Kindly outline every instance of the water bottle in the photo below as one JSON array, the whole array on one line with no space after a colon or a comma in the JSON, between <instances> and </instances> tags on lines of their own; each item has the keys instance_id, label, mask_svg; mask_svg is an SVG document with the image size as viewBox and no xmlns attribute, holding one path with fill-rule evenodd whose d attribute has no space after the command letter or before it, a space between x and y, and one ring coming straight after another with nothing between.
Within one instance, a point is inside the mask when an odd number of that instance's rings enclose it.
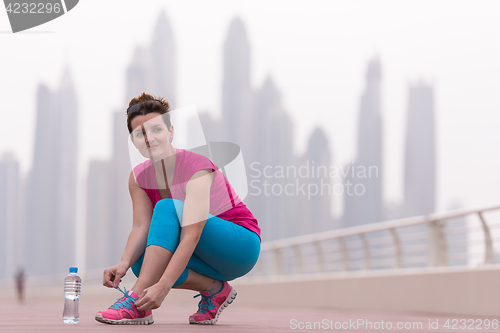
<instances>
[{"instance_id":1,"label":"water bottle","mask_svg":"<svg viewBox=\"0 0 500 333\"><path fill-rule=\"evenodd\" d=\"M79 300L81 288L81 278L77 275L78 269L77 267L70 267L69 270L70 274L65 278L64 283L64 289L65 303L63 315L63 322L67 324L74 324L78 323L79 319Z\"/></svg>"}]
</instances>

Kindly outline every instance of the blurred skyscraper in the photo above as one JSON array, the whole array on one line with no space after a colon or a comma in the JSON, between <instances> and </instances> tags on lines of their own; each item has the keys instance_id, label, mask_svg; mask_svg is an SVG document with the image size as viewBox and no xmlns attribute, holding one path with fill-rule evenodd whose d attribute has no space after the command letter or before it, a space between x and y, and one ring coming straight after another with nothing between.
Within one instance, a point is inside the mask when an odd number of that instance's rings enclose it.
<instances>
[{"instance_id":1,"label":"blurred skyscraper","mask_svg":"<svg viewBox=\"0 0 500 333\"><path fill-rule=\"evenodd\" d=\"M116 252L115 248L118 244L118 237L113 237L113 207L112 202L114 192L112 186L112 181L113 177L110 161L94 161L90 162L88 170L86 189L86 216L87 220L86 227L87 240L86 249L86 261L85 265L86 269L96 269L110 266L117 263Z\"/></svg>"},{"instance_id":2,"label":"blurred skyscraper","mask_svg":"<svg viewBox=\"0 0 500 333\"><path fill-rule=\"evenodd\" d=\"M245 152L250 150L247 141L251 136L253 127L252 120L253 103L250 79L251 68L250 61L250 48L246 31L243 23L240 18L234 18L231 23L224 45L223 61L222 112L222 119L224 130L224 140L238 144L242 149Z\"/></svg>"},{"instance_id":3,"label":"blurred skyscraper","mask_svg":"<svg viewBox=\"0 0 500 333\"><path fill-rule=\"evenodd\" d=\"M422 82L409 85L408 106L405 152L404 195L404 215L411 216L427 214L435 212L436 184L435 118L434 113L434 95L432 87Z\"/></svg>"},{"instance_id":4,"label":"blurred skyscraper","mask_svg":"<svg viewBox=\"0 0 500 333\"><path fill-rule=\"evenodd\" d=\"M56 228L55 224L57 205L57 172L56 168L57 162L57 147L56 140L58 136L58 114L54 105L54 98L46 85L39 85L38 89L36 115L37 113L33 166L28 176L26 195L26 228L27 242L26 261L28 265L27 274L47 274L53 271L52 262L52 256L56 250L54 241Z\"/></svg>"},{"instance_id":5,"label":"blurred skyscraper","mask_svg":"<svg viewBox=\"0 0 500 333\"><path fill-rule=\"evenodd\" d=\"M112 148L113 154L109 161L94 161L90 163L87 179L87 244L86 267L90 269L102 268L118 263L124 250L127 239L132 226L132 206L128 188L128 184L131 168L128 150L126 120L124 111L119 111L112 114L113 131L111 131L113 140Z\"/></svg>"},{"instance_id":6,"label":"blurred skyscraper","mask_svg":"<svg viewBox=\"0 0 500 333\"><path fill-rule=\"evenodd\" d=\"M353 164L345 167L350 167L346 180L351 184L350 193L344 190L345 206L343 221L344 227L373 223L382 221L382 149L381 84L381 65L378 58L374 58L369 62L366 77L366 86L361 98L358 126L357 158Z\"/></svg>"},{"instance_id":7,"label":"blurred skyscraper","mask_svg":"<svg viewBox=\"0 0 500 333\"><path fill-rule=\"evenodd\" d=\"M255 165L262 173L259 178L254 178L257 174L250 169L251 176L250 181L258 180L261 194L256 196L249 196L248 204L259 221L262 229L262 237L266 240L278 239L294 235L297 221L296 214L299 210L304 208L290 204L296 201L296 195L288 196L284 190L287 184L296 180L285 177L280 177L280 170L285 170L289 166L294 166L296 162L293 149L293 124L291 118L282 106L281 95L272 78L268 76L257 95L254 112L252 112L254 126L252 132L248 138L248 149L253 149L248 152L251 163L256 162L260 163ZM264 181L270 184L266 188ZM263 171L270 168L271 172Z\"/></svg>"},{"instance_id":8,"label":"blurred skyscraper","mask_svg":"<svg viewBox=\"0 0 500 333\"><path fill-rule=\"evenodd\" d=\"M19 170L19 163L13 154L4 154L0 159L0 267L3 267L0 271L0 279L11 278L13 275L17 266L21 264L23 259L20 255L22 251L21 245L23 240L22 235L22 227L19 214L20 211L19 190L21 184Z\"/></svg>"},{"instance_id":9,"label":"blurred skyscraper","mask_svg":"<svg viewBox=\"0 0 500 333\"><path fill-rule=\"evenodd\" d=\"M246 166L247 177L250 176L249 168L251 163L255 161L254 147L255 139L259 136L265 135L255 131L255 115L251 112L255 112L254 105L255 96L251 87L251 78L250 47L246 29L242 20L238 16L231 21L223 48L222 98L222 117L219 123L220 129L220 134L219 138L224 141L235 143L241 148L242 155ZM266 226L261 224L265 215L265 208L260 204L259 199L248 195L244 201L257 219L261 228L266 230ZM224 156L223 160L231 160L231 156Z\"/></svg>"},{"instance_id":10,"label":"blurred skyscraper","mask_svg":"<svg viewBox=\"0 0 500 333\"><path fill-rule=\"evenodd\" d=\"M75 264L76 242L77 179L78 171L78 148L79 144L78 135L78 106L71 76L67 67L61 81L59 90L57 94L56 105L59 109L61 126L60 133L61 137L57 139L60 151L58 175L59 180L58 189L58 200L59 206L57 219L58 223L57 229L59 238L58 243L57 253L54 257L57 261L57 272L67 270L70 265Z\"/></svg>"},{"instance_id":11,"label":"blurred skyscraper","mask_svg":"<svg viewBox=\"0 0 500 333\"><path fill-rule=\"evenodd\" d=\"M130 231L132 227L132 204L128 186L130 174L132 170L128 149L129 138L126 123L125 111L121 110L113 113L113 153L110 164L111 174L109 180L113 186L111 186L112 192L110 198L111 200L110 205L112 209L112 218L109 222L112 226L110 237L113 241L112 256L116 260L120 259L124 249Z\"/></svg>"},{"instance_id":12,"label":"blurred skyscraper","mask_svg":"<svg viewBox=\"0 0 500 333\"><path fill-rule=\"evenodd\" d=\"M65 68L59 89L52 94L44 84L39 86L37 102L37 113L33 166L28 179L26 194L26 218L27 250L26 254L27 274L53 274L66 271L68 267L75 264L76 224L76 208L78 149L78 106L69 70Z\"/></svg>"},{"instance_id":13,"label":"blurred skyscraper","mask_svg":"<svg viewBox=\"0 0 500 333\"><path fill-rule=\"evenodd\" d=\"M178 107L176 99L176 56L173 32L169 21L166 16L165 12L162 11L156 23L152 41L150 46L151 66L150 70L151 74L150 76L152 84L153 94L162 96L168 100L172 108L176 108Z\"/></svg>"},{"instance_id":14,"label":"blurred skyscraper","mask_svg":"<svg viewBox=\"0 0 500 333\"><path fill-rule=\"evenodd\" d=\"M128 135L126 117L126 109L130 100L144 92L166 98L174 109L176 104L175 85L175 50L172 30L166 16L163 11L158 17L150 47L135 47L131 62L126 71L126 94L122 109L112 114L112 158L107 161L93 161L90 166L87 181L87 260L86 264L88 268L101 268L118 263L124 250L128 235L132 227L133 218L132 204L128 188L129 177L133 167L130 161L128 147Z\"/></svg>"},{"instance_id":15,"label":"blurred skyscraper","mask_svg":"<svg viewBox=\"0 0 500 333\"><path fill-rule=\"evenodd\" d=\"M135 48L131 63L127 70L127 74L126 93L125 100L127 104L132 98L137 96L144 92L163 97L168 100L172 108L176 108L176 81L175 62L176 54L173 33L170 23L165 12L161 12L156 22L152 39L148 47L139 46Z\"/></svg>"},{"instance_id":16,"label":"blurred skyscraper","mask_svg":"<svg viewBox=\"0 0 500 333\"><path fill-rule=\"evenodd\" d=\"M128 106L129 101L143 92L147 92L152 93L152 83L150 77L150 58L149 49L141 46L134 47L134 49L131 62L126 71L126 93L124 106Z\"/></svg>"},{"instance_id":17,"label":"blurred skyscraper","mask_svg":"<svg viewBox=\"0 0 500 333\"><path fill-rule=\"evenodd\" d=\"M330 176L330 166L333 165L328 139L325 132L318 126L310 136L305 157L306 162L311 166L311 174L308 182L310 185L310 194L317 193L296 205L300 206L304 205L303 210L307 207L307 217L301 222L309 221L308 233L312 232L314 233L334 229L338 227L334 222L331 210L332 206L331 201L333 195L333 185Z\"/></svg>"},{"instance_id":18,"label":"blurred skyscraper","mask_svg":"<svg viewBox=\"0 0 500 333\"><path fill-rule=\"evenodd\" d=\"M408 101L404 167L404 190L403 217L423 215L435 212L435 199L436 173L434 103L434 95L432 87L420 81L408 86ZM440 245L435 231L425 226L416 226L406 229L406 232L417 234L422 233L427 233L427 242L431 249ZM449 220L448 226L464 225L464 220L460 218ZM467 250L462 247L450 249L449 254L454 255L457 251L463 253ZM448 241L462 241L463 237L455 235L448 239ZM460 259L453 258L448 262L452 264L462 264ZM442 228L446 228L448 223L442 221L437 225ZM416 264L412 266L420 266Z\"/></svg>"}]
</instances>

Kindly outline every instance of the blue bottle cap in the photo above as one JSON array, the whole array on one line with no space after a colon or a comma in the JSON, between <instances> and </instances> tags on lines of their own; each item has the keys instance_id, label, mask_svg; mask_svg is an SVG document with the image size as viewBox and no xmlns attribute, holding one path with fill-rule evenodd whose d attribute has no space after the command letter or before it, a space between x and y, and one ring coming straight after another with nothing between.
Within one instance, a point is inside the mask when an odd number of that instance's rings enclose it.
<instances>
[{"instance_id":1,"label":"blue bottle cap","mask_svg":"<svg viewBox=\"0 0 500 333\"><path fill-rule=\"evenodd\" d=\"M70 267L69 270L70 273L77 273L78 272L78 268L76 267Z\"/></svg>"}]
</instances>

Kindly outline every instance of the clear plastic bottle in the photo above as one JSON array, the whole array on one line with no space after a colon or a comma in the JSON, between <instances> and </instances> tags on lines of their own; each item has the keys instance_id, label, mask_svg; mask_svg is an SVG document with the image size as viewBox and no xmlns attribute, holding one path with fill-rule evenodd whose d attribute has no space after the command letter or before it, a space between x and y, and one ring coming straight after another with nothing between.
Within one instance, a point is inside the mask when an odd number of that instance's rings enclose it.
<instances>
[{"instance_id":1,"label":"clear plastic bottle","mask_svg":"<svg viewBox=\"0 0 500 333\"><path fill-rule=\"evenodd\" d=\"M77 275L78 269L77 267L70 267L69 272L71 273L64 279L64 289L65 303L63 315L63 322L67 324L74 324L78 323L79 319L79 300L81 289L81 278Z\"/></svg>"}]
</instances>

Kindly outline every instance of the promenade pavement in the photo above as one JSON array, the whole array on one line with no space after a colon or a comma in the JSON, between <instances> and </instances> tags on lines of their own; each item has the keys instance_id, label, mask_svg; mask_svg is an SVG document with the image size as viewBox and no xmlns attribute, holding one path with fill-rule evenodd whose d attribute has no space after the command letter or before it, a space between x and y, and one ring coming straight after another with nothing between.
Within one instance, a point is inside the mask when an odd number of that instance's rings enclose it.
<instances>
[{"instance_id":1,"label":"promenade pavement","mask_svg":"<svg viewBox=\"0 0 500 333\"><path fill-rule=\"evenodd\" d=\"M460 327L460 319L471 319L463 316L444 315L362 311L338 309L334 310L307 308L276 308L266 307L264 298L262 307L250 307L238 304L238 300L246 297L239 294L233 304L223 311L217 324L212 326L202 325L189 325L188 320L189 315L196 311L199 298L193 299L194 292L176 290L171 293L160 309L153 311L154 324L147 326L105 325L94 320L94 316L97 311L107 309L121 294L115 290L102 287L91 292L83 293L80 302L80 323L72 325L62 323L62 314L64 302L62 291L57 288L28 293L25 301L22 305L17 301L12 292L3 292L4 296L0 296L0 332L129 332L285 332L304 331L401 332L425 332L478 331L474 329L453 329L444 327L447 320L457 319ZM472 318L477 321L479 319L483 324L482 332L490 330L484 330L484 320L493 318ZM438 329L430 329L429 324L437 321ZM311 329L307 329L309 323Z\"/></svg>"}]
</instances>

